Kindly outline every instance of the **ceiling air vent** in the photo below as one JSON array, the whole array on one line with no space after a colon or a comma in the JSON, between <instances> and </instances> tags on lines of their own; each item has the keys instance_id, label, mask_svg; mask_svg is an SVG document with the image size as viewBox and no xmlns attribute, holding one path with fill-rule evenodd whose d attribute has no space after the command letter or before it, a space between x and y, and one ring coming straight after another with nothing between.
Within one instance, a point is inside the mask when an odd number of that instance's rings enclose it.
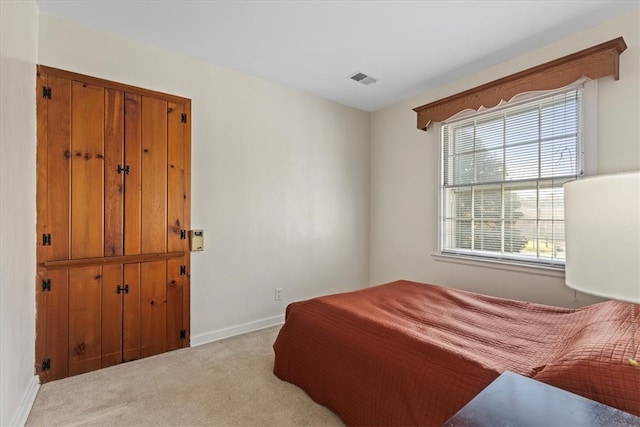
<instances>
[{"instance_id":1,"label":"ceiling air vent","mask_svg":"<svg viewBox=\"0 0 640 427\"><path fill-rule=\"evenodd\" d=\"M365 85L370 85L368 84L376 83L376 79L365 74L360 72L358 72L349 78L353 80L361 83Z\"/></svg>"}]
</instances>

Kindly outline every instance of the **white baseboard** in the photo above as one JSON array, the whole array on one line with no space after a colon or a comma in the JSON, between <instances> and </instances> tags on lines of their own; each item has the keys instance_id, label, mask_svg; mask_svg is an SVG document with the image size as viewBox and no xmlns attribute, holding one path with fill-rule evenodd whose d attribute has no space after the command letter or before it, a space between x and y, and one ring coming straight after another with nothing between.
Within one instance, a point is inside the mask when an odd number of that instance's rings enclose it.
<instances>
[{"instance_id":1,"label":"white baseboard","mask_svg":"<svg viewBox=\"0 0 640 427\"><path fill-rule=\"evenodd\" d=\"M268 318L246 323L193 336L191 336L190 345L193 347L205 344L238 335L270 327L279 325L284 323L284 314Z\"/></svg>"},{"instance_id":2,"label":"white baseboard","mask_svg":"<svg viewBox=\"0 0 640 427\"><path fill-rule=\"evenodd\" d=\"M40 386L39 378L36 374L31 380L19 406L18 410L13 419L10 425L13 426L24 426L27 420L32 407L34 403Z\"/></svg>"}]
</instances>

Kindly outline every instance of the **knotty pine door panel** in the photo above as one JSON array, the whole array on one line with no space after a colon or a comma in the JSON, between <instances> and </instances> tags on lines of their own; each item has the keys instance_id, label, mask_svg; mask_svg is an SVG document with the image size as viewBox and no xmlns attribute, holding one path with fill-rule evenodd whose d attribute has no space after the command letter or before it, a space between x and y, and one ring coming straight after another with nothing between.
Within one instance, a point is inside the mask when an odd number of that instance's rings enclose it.
<instances>
[{"instance_id":1,"label":"knotty pine door panel","mask_svg":"<svg viewBox=\"0 0 640 427\"><path fill-rule=\"evenodd\" d=\"M47 276L51 284L51 290L44 292L40 286L37 293L38 299L38 323L41 327L38 332L42 342L37 342L40 346L40 354L47 355L46 359L54 361L47 370L38 369L37 372L41 374L41 381L51 381L64 378L69 376L69 352L68 339L69 335L68 314L69 310L68 291L68 269L56 270L47 272ZM35 361L41 363L45 358L41 357Z\"/></svg>"},{"instance_id":2,"label":"knotty pine door panel","mask_svg":"<svg viewBox=\"0 0 640 427\"><path fill-rule=\"evenodd\" d=\"M142 96L142 153L141 206L143 214L141 224L141 253L152 253L166 251L167 217L167 101Z\"/></svg>"},{"instance_id":3,"label":"knotty pine door panel","mask_svg":"<svg viewBox=\"0 0 640 427\"><path fill-rule=\"evenodd\" d=\"M69 330L69 375L76 375L98 369L102 366L101 307L102 281L101 267L90 267L69 269L69 312L68 316Z\"/></svg>"},{"instance_id":4,"label":"knotty pine door panel","mask_svg":"<svg viewBox=\"0 0 640 427\"><path fill-rule=\"evenodd\" d=\"M127 283L123 278L123 266L119 264L109 264L102 267L102 286L101 293L102 297L101 310L101 339L102 347L101 352L102 356L101 367L106 367L118 364L123 361L123 332L124 322L123 299L129 296L121 290Z\"/></svg>"},{"instance_id":5,"label":"knotty pine door panel","mask_svg":"<svg viewBox=\"0 0 640 427\"><path fill-rule=\"evenodd\" d=\"M129 167L129 173L126 177L127 188L124 194L124 201L126 208L123 213L124 221L127 225L124 229L124 255L130 255L141 254L141 223L142 219L141 196L142 192L141 183L142 176L141 172L142 168L141 153L142 155L141 140L142 131L141 110L141 96L137 94L125 93L125 140L124 153L125 159L123 164Z\"/></svg>"},{"instance_id":6,"label":"knotty pine door panel","mask_svg":"<svg viewBox=\"0 0 640 427\"><path fill-rule=\"evenodd\" d=\"M187 191L186 185L188 179L186 174L186 170L188 166L186 158L187 154L184 149L185 131L185 126L180 126L181 118L187 114L183 105L179 105L175 103L168 103L168 126L167 155L168 159L167 166L167 196L172 202L167 205L167 251L176 251L181 250L184 246L184 241L181 237L181 232L184 228L185 218L186 213Z\"/></svg>"},{"instance_id":7,"label":"knotty pine door panel","mask_svg":"<svg viewBox=\"0 0 640 427\"><path fill-rule=\"evenodd\" d=\"M141 286L140 292L141 308L140 316L141 344L140 349L141 353L141 357L146 357L167 351L166 350L166 319L167 275L166 271L167 265L167 261L160 261L141 264L140 268Z\"/></svg>"},{"instance_id":8,"label":"knotty pine door panel","mask_svg":"<svg viewBox=\"0 0 640 427\"><path fill-rule=\"evenodd\" d=\"M124 190L124 173L118 173L119 168L126 164L124 154L125 111L124 102L125 95L122 91L106 88L104 94L104 115L105 119L104 130L104 249L104 256L119 256L124 255L124 213L125 209Z\"/></svg>"},{"instance_id":9,"label":"knotty pine door panel","mask_svg":"<svg viewBox=\"0 0 640 427\"><path fill-rule=\"evenodd\" d=\"M44 143L44 147L39 147L38 160L38 173L39 177L38 194L38 219L42 235L47 234L51 236L50 244L44 245L41 241L38 247L41 259L68 259L70 255L70 204L71 134L71 80L51 76L46 83L57 96L45 102L38 98L39 115L46 116L38 123L40 144ZM52 126L46 126L50 122Z\"/></svg>"},{"instance_id":10,"label":"knotty pine door panel","mask_svg":"<svg viewBox=\"0 0 640 427\"><path fill-rule=\"evenodd\" d=\"M180 251L184 246L184 241L181 236L187 214L187 190L186 185L188 181L187 172L189 168L188 154L184 149L183 143L187 129L179 125L183 116L188 114L184 106L169 102L168 107L168 140L167 189L168 199L174 201L167 206L167 251ZM187 271L189 267L188 257L167 260L167 329L166 333L167 341L167 351L183 347L179 326L186 330L185 319L188 315L185 309L185 303L189 297L185 294L187 286L185 285L186 275L180 274L181 266Z\"/></svg>"},{"instance_id":11,"label":"knotty pine door panel","mask_svg":"<svg viewBox=\"0 0 640 427\"><path fill-rule=\"evenodd\" d=\"M36 298L36 371L45 382L144 357L189 345L190 309L190 261L187 234L190 223L190 100L43 66L38 66L37 232L38 236Z\"/></svg>"},{"instance_id":12,"label":"knotty pine door panel","mask_svg":"<svg viewBox=\"0 0 640 427\"><path fill-rule=\"evenodd\" d=\"M123 307L122 352L122 361L125 362L141 358L141 332L140 328L141 322L141 293L140 270L140 264L128 264L123 266L123 282L128 288L128 293L123 296L122 309Z\"/></svg>"},{"instance_id":13,"label":"knotty pine door panel","mask_svg":"<svg viewBox=\"0 0 640 427\"><path fill-rule=\"evenodd\" d=\"M185 328L183 321L184 317L185 283L185 276L179 272L184 261L181 257L180 259L167 260L166 315L167 319L166 342L167 351L184 347L180 331Z\"/></svg>"},{"instance_id":14,"label":"knotty pine door panel","mask_svg":"<svg viewBox=\"0 0 640 427\"><path fill-rule=\"evenodd\" d=\"M103 221L104 159L104 87L90 85L72 81L71 108L71 259L82 258L99 257L103 255L103 241L104 225Z\"/></svg>"}]
</instances>

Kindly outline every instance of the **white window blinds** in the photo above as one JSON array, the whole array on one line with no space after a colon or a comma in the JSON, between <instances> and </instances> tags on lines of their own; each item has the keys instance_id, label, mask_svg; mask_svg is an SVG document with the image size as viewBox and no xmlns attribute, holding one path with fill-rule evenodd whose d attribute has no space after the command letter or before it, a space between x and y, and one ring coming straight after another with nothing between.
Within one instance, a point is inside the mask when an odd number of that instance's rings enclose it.
<instances>
[{"instance_id":1,"label":"white window blinds","mask_svg":"<svg viewBox=\"0 0 640 427\"><path fill-rule=\"evenodd\" d=\"M565 257L563 191L562 184L579 176L582 172L581 117L581 88L574 88L498 110L493 110L444 124L442 132L442 153L443 169L441 232L441 252L563 266Z\"/></svg>"}]
</instances>

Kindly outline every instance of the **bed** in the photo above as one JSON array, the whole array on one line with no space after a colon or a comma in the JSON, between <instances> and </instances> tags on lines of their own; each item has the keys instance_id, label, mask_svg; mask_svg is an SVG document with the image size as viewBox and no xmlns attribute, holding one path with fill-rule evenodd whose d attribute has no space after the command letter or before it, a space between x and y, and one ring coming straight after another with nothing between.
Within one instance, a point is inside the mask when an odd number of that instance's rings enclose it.
<instances>
[{"instance_id":1,"label":"bed","mask_svg":"<svg viewBox=\"0 0 640 427\"><path fill-rule=\"evenodd\" d=\"M348 425L441 425L504 371L511 371L555 386L640 416L640 369L629 366L626 361L631 355L631 326L629 305L614 300L576 309L569 309L500 298L432 285L402 280L361 290L325 296L290 304L286 310L285 321L274 344L275 359L274 374L279 378L299 386L315 401L330 408Z\"/></svg>"}]
</instances>

